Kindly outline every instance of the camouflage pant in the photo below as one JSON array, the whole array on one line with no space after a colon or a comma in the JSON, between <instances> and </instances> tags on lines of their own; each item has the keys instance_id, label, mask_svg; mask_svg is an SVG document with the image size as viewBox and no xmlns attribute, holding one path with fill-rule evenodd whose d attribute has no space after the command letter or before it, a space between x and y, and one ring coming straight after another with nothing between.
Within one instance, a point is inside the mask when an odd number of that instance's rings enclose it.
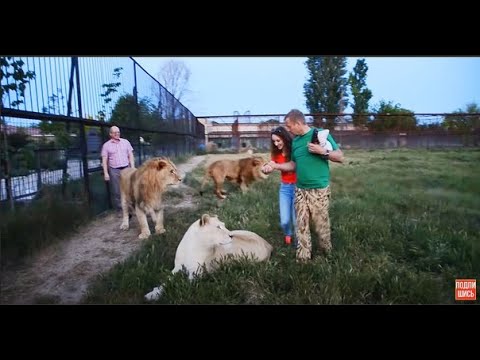
<instances>
[{"instance_id":1,"label":"camouflage pant","mask_svg":"<svg viewBox=\"0 0 480 360\"><path fill-rule=\"evenodd\" d=\"M332 249L330 227L329 210L330 186L322 189L300 189L296 188L295 193L295 204L297 224L296 236L298 241L298 245L296 254L297 260L302 261L311 259L312 249L310 226L310 219L314 223L316 232L319 239L319 246L321 251L327 253Z\"/></svg>"}]
</instances>

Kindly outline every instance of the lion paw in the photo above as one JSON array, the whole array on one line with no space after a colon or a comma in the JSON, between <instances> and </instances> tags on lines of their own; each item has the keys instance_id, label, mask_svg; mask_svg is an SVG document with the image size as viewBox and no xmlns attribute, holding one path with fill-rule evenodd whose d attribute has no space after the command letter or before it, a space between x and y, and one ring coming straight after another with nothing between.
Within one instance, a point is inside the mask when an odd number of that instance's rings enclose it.
<instances>
[{"instance_id":1,"label":"lion paw","mask_svg":"<svg viewBox=\"0 0 480 360\"><path fill-rule=\"evenodd\" d=\"M123 223L122 223L120 227L121 230L125 230L125 231L129 229L129 224Z\"/></svg>"},{"instance_id":2,"label":"lion paw","mask_svg":"<svg viewBox=\"0 0 480 360\"><path fill-rule=\"evenodd\" d=\"M147 239L150 235L150 233L139 233L141 234L137 237L140 239Z\"/></svg>"},{"instance_id":3,"label":"lion paw","mask_svg":"<svg viewBox=\"0 0 480 360\"><path fill-rule=\"evenodd\" d=\"M166 232L167 231L163 228L158 228L158 229L156 228L155 230L156 234L162 234Z\"/></svg>"}]
</instances>

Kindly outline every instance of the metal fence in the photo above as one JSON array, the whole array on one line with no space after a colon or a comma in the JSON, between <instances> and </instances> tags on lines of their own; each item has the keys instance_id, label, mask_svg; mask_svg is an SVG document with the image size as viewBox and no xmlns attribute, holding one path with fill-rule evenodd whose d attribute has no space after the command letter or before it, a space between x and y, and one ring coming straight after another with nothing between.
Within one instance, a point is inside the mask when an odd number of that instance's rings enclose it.
<instances>
[{"instance_id":1,"label":"metal fence","mask_svg":"<svg viewBox=\"0 0 480 360\"><path fill-rule=\"evenodd\" d=\"M12 202L24 199L32 199L46 185L57 186L65 194L81 189L87 198L99 212L109 205L108 188L102 180L100 151L102 145L108 138L108 128L114 124L122 129L122 136L132 143L137 165L154 156L167 156L173 158L194 153L204 142L204 127L193 114L132 58L94 57L14 57L2 58L1 69L2 98L0 132L0 202ZM19 71L27 78L22 88Z\"/></svg>"},{"instance_id":2,"label":"metal fence","mask_svg":"<svg viewBox=\"0 0 480 360\"><path fill-rule=\"evenodd\" d=\"M416 148L434 148L476 146L480 146L480 114L474 113L430 114L371 114L361 115L366 118L363 125L357 125L352 121L356 114L306 114L306 120L309 125L320 127L325 127L326 116L335 118L334 125L330 130L332 135L341 148L395 148L399 147ZM203 117L198 119L206 125L207 137L207 142L216 149L235 149L249 147L260 149L270 149L270 131L284 123L285 114L272 114L270 115L243 115Z\"/></svg>"}]
</instances>

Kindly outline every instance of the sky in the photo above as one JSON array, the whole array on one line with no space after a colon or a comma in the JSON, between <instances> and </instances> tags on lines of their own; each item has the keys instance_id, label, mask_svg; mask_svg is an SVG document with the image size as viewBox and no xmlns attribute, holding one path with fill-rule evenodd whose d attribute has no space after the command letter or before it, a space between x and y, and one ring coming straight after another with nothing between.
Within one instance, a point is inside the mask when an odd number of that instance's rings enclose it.
<instances>
[{"instance_id":1,"label":"sky","mask_svg":"<svg viewBox=\"0 0 480 360\"><path fill-rule=\"evenodd\" d=\"M180 101L197 117L208 116L233 115L237 110L241 115L249 111L251 115L270 114L286 114L291 108L296 108L308 114L302 89L308 78L305 62L307 57L133 57L137 62L155 78L163 65L170 60L183 61L191 73L187 88L190 92ZM464 109L467 103L475 102L480 106L480 57L364 57L368 66L367 79L367 87L374 93L369 105L376 105L381 100L390 101L416 113L450 113L460 108ZM352 70L358 58L347 57L347 71ZM350 106L345 112L352 112Z\"/></svg>"}]
</instances>

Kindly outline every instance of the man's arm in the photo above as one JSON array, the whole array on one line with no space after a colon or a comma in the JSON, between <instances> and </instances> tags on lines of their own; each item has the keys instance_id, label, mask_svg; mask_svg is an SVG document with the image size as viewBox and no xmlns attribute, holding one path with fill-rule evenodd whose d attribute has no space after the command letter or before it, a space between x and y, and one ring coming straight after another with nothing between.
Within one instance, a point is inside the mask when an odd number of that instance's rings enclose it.
<instances>
[{"instance_id":1,"label":"man's arm","mask_svg":"<svg viewBox=\"0 0 480 360\"><path fill-rule=\"evenodd\" d=\"M272 161L271 160L268 164L271 168L275 170L275 169L280 171L287 172L295 171L296 167L296 163L292 161L290 161L286 163L279 164Z\"/></svg>"},{"instance_id":2,"label":"man's arm","mask_svg":"<svg viewBox=\"0 0 480 360\"><path fill-rule=\"evenodd\" d=\"M344 159L344 156L342 150L338 149L336 150L330 151L328 159L331 161L336 162L342 163ZM324 155L328 152L325 148L318 144L309 143L308 145L307 145L310 152L313 153L321 155Z\"/></svg>"},{"instance_id":3,"label":"man's arm","mask_svg":"<svg viewBox=\"0 0 480 360\"><path fill-rule=\"evenodd\" d=\"M343 150L338 149L337 150L331 151L329 154L329 160L334 162L343 163L344 159L344 155L342 151Z\"/></svg>"},{"instance_id":4,"label":"man's arm","mask_svg":"<svg viewBox=\"0 0 480 360\"><path fill-rule=\"evenodd\" d=\"M129 151L129 163L131 168L135 168L135 159L133 153L133 151Z\"/></svg>"},{"instance_id":5,"label":"man's arm","mask_svg":"<svg viewBox=\"0 0 480 360\"><path fill-rule=\"evenodd\" d=\"M106 156L102 156L102 164L104 175L105 182L110 180L108 170L108 166L107 161L108 157Z\"/></svg>"}]
</instances>

